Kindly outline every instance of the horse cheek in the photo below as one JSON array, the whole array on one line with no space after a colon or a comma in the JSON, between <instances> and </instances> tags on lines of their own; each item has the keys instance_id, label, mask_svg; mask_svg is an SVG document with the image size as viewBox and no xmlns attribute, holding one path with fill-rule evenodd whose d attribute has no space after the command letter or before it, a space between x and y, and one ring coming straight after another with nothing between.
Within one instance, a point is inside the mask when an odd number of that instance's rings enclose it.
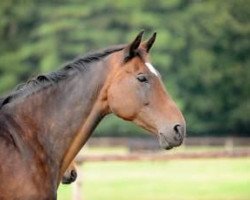
<instances>
[{"instance_id":1,"label":"horse cheek","mask_svg":"<svg viewBox=\"0 0 250 200\"><path fill-rule=\"evenodd\" d=\"M113 87L112 89L111 87L108 96L108 100L110 109L114 114L123 119L131 121L135 116L137 111L137 107L138 107L136 103L135 98L132 91L125 88L123 89L125 90L118 89L118 87Z\"/></svg>"}]
</instances>

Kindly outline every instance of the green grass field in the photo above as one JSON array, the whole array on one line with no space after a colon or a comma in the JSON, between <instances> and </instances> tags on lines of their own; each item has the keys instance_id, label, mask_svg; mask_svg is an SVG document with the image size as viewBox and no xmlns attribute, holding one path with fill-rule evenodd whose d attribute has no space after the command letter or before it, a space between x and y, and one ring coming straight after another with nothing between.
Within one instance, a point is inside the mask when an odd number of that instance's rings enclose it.
<instances>
[{"instance_id":1,"label":"green grass field","mask_svg":"<svg viewBox=\"0 0 250 200\"><path fill-rule=\"evenodd\" d=\"M149 161L127 162L101 162L85 163L81 168L83 179L83 185L82 194L85 200L174 200L250 200L250 158L242 158L240 159L195 159L179 160L159 161L155 162ZM67 200L71 199L71 194L72 186L64 186L60 185L58 196L58 200Z\"/></svg>"}]
</instances>

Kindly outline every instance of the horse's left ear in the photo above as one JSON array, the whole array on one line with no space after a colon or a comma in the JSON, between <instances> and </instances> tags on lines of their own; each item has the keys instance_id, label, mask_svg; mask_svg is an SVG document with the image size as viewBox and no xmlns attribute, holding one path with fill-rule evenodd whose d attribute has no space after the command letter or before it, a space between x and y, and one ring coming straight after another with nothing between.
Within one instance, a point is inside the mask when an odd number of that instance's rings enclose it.
<instances>
[{"instance_id":1,"label":"horse's left ear","mask_svg":"<svg viewBox=\"0 0 250 200\"><path fill-rule=\"evenodd\" d=\"M133 41L133 42L129 44L125 50L125 61L126 61L132 58L136 55L137 50L141 43L142 37L144 33L144 31L141 31L136 37Z\"/></svg>"},{"instance_id":2,"label":"horse's left ear","mask_svg":"<svg viewBox=\"0 0 250 200\"><path fill-rule=\"evenodd\" d=\"M149 52L155 41L157 34L155 31L153 34L147 41L143 42L141 46L145 49L147 53Z\"/></svg>"}]
</instances>

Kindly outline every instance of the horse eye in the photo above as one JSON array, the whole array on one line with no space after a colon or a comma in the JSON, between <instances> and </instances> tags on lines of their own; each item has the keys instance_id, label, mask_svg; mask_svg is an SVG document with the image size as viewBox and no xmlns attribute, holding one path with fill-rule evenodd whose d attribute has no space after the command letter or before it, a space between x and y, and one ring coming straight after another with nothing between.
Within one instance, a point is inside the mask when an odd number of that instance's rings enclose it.
<instances>
[{"instance_id":1,"label":"horse eye","mask_svg":"<svg viewBox=\"0 0 250 200\"><path fill-rule=\"evenodd\" d=\"M137 76L137 80L141 82L148 82L148 80L146 76L142 74L140 74Z\"/></svg>"}]
</instances>

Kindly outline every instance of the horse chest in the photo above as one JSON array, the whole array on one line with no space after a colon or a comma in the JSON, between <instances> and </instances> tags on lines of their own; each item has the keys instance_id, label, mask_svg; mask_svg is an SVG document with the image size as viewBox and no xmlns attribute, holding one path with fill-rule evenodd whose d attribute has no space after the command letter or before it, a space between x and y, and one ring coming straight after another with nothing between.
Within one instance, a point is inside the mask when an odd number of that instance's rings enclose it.
<instances>
[{"instance_id":1,"label":"horse chest","mask_svg":"<svg viewBox=\"0 0 250 200\"><path fill-rule=\"evenodd\" d=\"M20 199L31 200L35 199L39 200L48 199L56 199L56 183L53 183L52 178L47 170L43 170L40 162L30 158L28 164L26 159L23 159L18 151L14 150L14 147L3 140L0 140L0 193L0 200Z\"/></svg>"}]
</instances>

